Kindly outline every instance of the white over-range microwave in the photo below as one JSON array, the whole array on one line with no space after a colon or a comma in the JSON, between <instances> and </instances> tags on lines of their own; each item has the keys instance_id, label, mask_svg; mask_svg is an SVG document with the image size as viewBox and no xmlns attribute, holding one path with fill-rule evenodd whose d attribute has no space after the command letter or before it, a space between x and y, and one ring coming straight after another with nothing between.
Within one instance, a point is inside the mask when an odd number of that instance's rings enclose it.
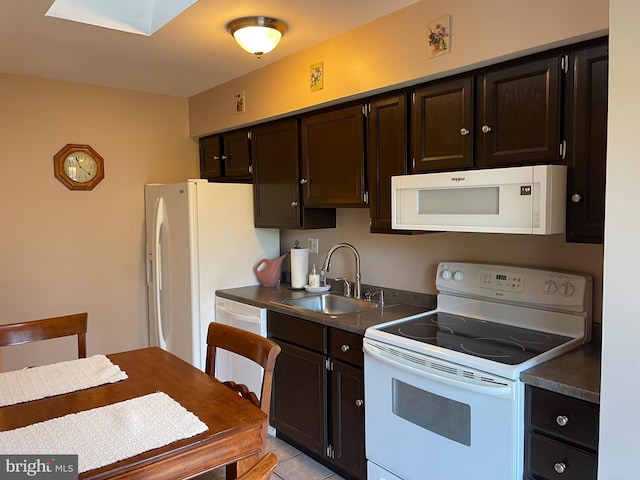
<instances>
[{"instance_id":1,"label":"white over-range microwave","mask_svg":"<svg viewBox=\"0 0 640 480\"><path fill-rule=\"evenodd\" d=\"M392 177L392 229L407 230L451 231L551 235L565 232L567 167L563 165L537 165L531 166L444 172L397 176Z\"/></svg>"}]
</instances>

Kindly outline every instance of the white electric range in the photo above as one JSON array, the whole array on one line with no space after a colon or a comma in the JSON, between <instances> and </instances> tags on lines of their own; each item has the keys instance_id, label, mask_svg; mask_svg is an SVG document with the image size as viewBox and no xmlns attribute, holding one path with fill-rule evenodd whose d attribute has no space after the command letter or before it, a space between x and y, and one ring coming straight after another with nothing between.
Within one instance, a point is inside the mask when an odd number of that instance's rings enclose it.
<instances>
[{"instance_id":1,"label":"white electric range","mask_svg":"<svg viewBox=\"0 0 640 480\"><path fill-rule=\"evenodd\" d=\"M364 340L365 362L366 444L369 480L395 479L410 480L459 480L471 478L485 478L493 480L512 480L522 478L524 441L524 388L519 379L520 372L588 342L591 335L592 278L587 275L552 271L527 267L458 262L441 262L437 271L438 306L434 311L368 328Z\"/></svg>"}]
</instances>

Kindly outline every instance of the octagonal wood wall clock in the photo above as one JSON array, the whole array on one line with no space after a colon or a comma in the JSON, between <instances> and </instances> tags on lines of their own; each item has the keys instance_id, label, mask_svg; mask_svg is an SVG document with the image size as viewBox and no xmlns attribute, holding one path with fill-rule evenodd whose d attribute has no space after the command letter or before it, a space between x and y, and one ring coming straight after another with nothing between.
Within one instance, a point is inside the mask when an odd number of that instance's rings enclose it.
<instances>
[{"instance_id":1,"label":"octagonal wood wall clock","mask_svg":"<svg viewBox=\"0 0 640 480\"><path fill-rule=\"evenodd\" d=\"M56 178L71 190L92 190L104 177L104 160L90 145L72 144L66 144L54 157L54 173Z\"/></svg>"}]
</instances>

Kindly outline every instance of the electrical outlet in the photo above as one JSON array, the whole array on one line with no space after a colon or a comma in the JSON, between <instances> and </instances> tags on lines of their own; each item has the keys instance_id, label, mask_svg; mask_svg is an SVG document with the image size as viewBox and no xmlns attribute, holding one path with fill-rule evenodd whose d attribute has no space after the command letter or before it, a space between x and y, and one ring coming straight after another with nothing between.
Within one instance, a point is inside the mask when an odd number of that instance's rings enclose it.
<instances>
[{"instance_id":1,"label":"electrical outlet","mask_svg":"<svg viewBox=\"0 0 640 480\"><path fill-rule=\"evenodd\" d=\"M308 243L309 253L313 253L317 254L319 250L319 242L318 238L308 238Z\"/></svg>"}]
</instances>

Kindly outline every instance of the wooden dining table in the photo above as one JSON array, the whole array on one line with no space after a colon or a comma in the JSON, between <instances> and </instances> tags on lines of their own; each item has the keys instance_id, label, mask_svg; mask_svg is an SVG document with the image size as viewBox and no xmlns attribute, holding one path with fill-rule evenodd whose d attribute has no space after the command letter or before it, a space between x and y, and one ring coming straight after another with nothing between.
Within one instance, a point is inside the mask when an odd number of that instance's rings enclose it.
<instances>
[{"instance_id":1,"label":"wooden dining table","mask_svg":"<svg viewBox=\"0 0 640 480\"><path fill-rule=\"evenodd\" d=\"M153 347L107 355L110 361L126 373L128 378L120 382L0 408L0 431L6 431L78 412L109 405L156 392L164 392L207 425L208 430L202 433L81 474L79 479L185 479L220 466L236 463L239 475L247 470L257 462L266 445L267 415L249 401L240 397L220 382L175 356L157 347Z\"/></svg>"}]
</instances>

